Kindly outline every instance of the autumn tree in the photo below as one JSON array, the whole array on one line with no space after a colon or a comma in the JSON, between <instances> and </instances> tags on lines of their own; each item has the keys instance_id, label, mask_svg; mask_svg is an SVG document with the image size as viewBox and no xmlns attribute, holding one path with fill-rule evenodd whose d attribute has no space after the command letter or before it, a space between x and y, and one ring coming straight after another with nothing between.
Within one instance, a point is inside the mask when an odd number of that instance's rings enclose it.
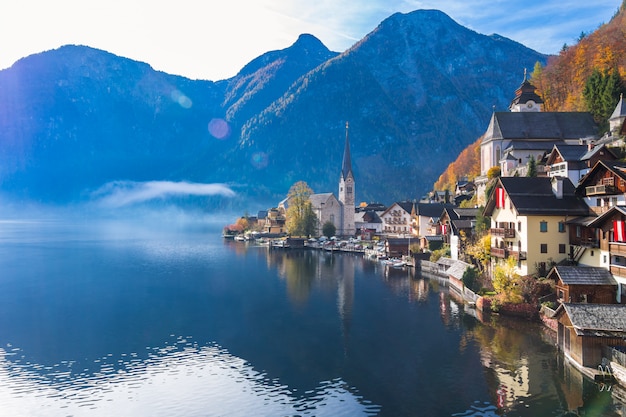
<instances>
[{"instance_id":1,"label":"autumn tree","mask_svg":"<svg viewBox=\"0 0 626 417\"><path fill-rule=\"evenodd\" d=\"M317 219L311 204L310 197L313 193L307 183L303 181L299 181L290 188L287 198L288 205L286 213L286 223L287 229L291 235L300 236L309 236L314 233Z\"/></svg>"},{"instance_id":2,"label":"autumn tree","mask_svg":"<svg viewBox=\"0 0 626 417\"><path fill-rule=\"evenodd\" d=\"M498 264L494 269L492 283L500 301L506 303L519 303L523 301L521 287L520 276L516 271L516 259L509 256L503 264Z\"/></svg>"}]
</instances>

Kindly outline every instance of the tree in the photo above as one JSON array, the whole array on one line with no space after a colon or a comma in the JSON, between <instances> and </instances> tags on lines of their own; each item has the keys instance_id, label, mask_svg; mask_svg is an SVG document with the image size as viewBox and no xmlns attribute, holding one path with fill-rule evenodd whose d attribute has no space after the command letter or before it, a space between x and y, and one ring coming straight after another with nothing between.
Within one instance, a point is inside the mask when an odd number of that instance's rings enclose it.
<instances>
[{"instance_id":1,"label":"tree","mask_svg":"<svg viewBox=\"0 0 626 417\"><path fill-rule=\"evenodd\" d=\"M528 161L527 166L527 172L526 176L529 177L537 177L537 166L535 158L531 154L531 156Z\"/></svg>"},{"instance_id":2,"label":"tree","mask_svg":"<svg viewBox=\"0 0 626 417\"><path fill-rule=\"evenodd\" d=\"M287 198L288 205L286 213L286 223L287 229L291 235L300 236L309 236L315 232L316 217L311 204L310 197L313 192L306 182L300 181L290 187Z\"/></svg>"},{"instance_id":3,"label":"tree","mask_svg":"<svg viewBox=\"0 0 626 417\"><path fill-rule=\"evenodd\" d=\"M322 234L327 237L330 238L335 235L336 231L336 226L329 220L324 223L322 227Z\"/></svg>"},{"instance_id":4,"label":"tree","mask_svg":"<svg viewBox=\"0 0 626 417\"><path fill-rule=\"evenodd\" d=\"M516 268L516 259L509 256L503 264L500 264L495 267L493 275L493 286L500 300L504 302L519 303L523 301L521 287L520 276L515 272Z\"/></svg>"},{"instance_id":5,"label":"tree","mask_svg":"<svg viewBox=\"0 0 626 417\"><path fill-rule=\"evenodd\" d=\"M608 131L608 119L612 113L619 99L620 95L625 92L624 84L618 71L616 70L602 72L596 68L586 80L583 90L583 97L588 111L593 115L594 119L600 127L601 132Z\"/></svg>"}]
</instances>

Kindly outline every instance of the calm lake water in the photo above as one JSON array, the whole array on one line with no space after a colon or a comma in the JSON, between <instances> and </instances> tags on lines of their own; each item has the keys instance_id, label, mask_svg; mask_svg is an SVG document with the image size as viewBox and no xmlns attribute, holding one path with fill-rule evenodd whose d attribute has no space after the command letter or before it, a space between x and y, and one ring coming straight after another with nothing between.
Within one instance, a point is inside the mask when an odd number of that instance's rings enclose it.
<instances>
[{"instance_id":1,"label":"calm lake water","mask_svg":"<svg viewBox=\"0 0 626 417\"><path fill-rule=\"evenodd\" d=\"M308 251L270 251L265 247L223 240L217 228L194 225L165 230L157 223L147 226L117 221L26 221L0 220L0 416L506 416L625 416L626 406L616 398L620 390L588 381L563 361L554 347L553 335L540 326L496 317L481 317L452 298L445 282L422 277L411 269L392 269L359 256Z\"/></svg>"}]
</instances>

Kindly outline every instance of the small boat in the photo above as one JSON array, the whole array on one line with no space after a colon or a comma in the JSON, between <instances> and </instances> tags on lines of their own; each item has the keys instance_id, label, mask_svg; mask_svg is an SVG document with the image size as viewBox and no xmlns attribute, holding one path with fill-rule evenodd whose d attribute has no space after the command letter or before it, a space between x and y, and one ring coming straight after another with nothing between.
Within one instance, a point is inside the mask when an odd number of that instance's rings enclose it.
<instances>
[{"instance_id":1,"label":"small boat","mask_svg":"<svg viewBox=\"0 0 626 417\"><path fill-rule=\"evenodd\" d=\"M234 237L234 240L239 241L244 241L246 240L244 236L240 234Z\"/></svg>"}]
</instances>

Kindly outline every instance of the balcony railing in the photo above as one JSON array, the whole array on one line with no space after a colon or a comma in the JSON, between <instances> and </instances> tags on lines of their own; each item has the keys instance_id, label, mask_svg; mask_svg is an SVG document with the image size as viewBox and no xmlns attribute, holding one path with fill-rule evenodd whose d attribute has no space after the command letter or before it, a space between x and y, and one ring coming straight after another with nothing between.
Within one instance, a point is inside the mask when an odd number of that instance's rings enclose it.
<instances>
[{"instance_id":1,"label":"balcony railing","mask_svg":"<svg viewBox=\"0 0 626 417\"><path fill-rule=\"evenodd\" d=\"M499 248L491 247L491 256L493 257L505 259L512 256L515 260L520 261L527 260L527 251L513 251L506 248Z\"/></svg>"},{"instance_id":2,"label":"balcony railing","mask_svg":"<svg viewBox=\"0 0 626 417\"><path fill-rule=\"evenodd\" d=\"M589 186L585 188L586 195L588 196L595 195L599 195L610 194L615 193L615 188L614 186L606 185L598 185L594 186Z\"/></svg>"},{"instance_id":3,"label":"balcony railing","mask_svg":"<svg viewBox=\"0 0 626 417\"><path fill-rule=\"evenodd\" d=\"M493 236L507 238L514 238L515 236L515 229L511 228L491 228L491 235Z\"/></svg>"}]
</instances>

